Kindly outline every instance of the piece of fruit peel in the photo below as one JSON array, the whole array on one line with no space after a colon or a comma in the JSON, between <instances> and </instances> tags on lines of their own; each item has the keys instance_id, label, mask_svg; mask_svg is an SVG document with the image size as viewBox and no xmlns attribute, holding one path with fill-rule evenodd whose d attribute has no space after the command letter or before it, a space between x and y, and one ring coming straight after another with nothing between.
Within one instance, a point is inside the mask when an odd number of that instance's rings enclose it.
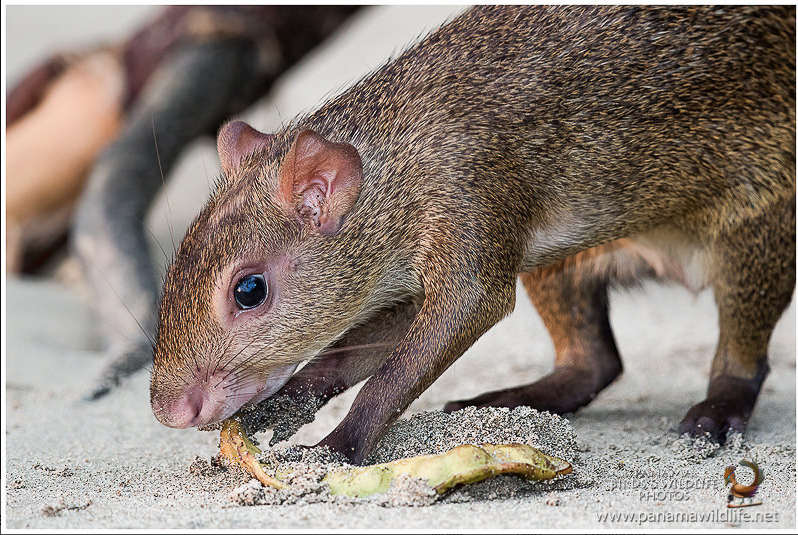
<instances>
[{"instance_id":1,"label":"piece of fruit peel","mask_svg":"<svg viewBox=\"0 0 798 535\"><path fill-rule=\"evenodd\" d=\"M545 454L530 446L523 444L492 444L470 445L466 444L454 448L442 454L411 457L377 465L338 470L329 473L323 480L330 488L332 494L341 494L353 497L364 497L387 491L394 479L401 475L422 479L439 494L443 494L457 485L475 483L500 474L516 474L531 480L545 480L570 473L572 469L568 462Z\"/></svg>"},{"instance_id":2,"label":"piece of fruit peel","mask_svg":"<svg viewBox=\"0 0 798 535\"><path fill-rule=\"evenodd\" d=\"M547 480L572 472L572 467L567 461L547 455L532 446L517 444L502 444L460 445L442 454L411 457L376 465L340 469L329 472L322 481L329 486L331 494L355 497L365 497L387 491L396 477L403 475L422 479L440 495L459 485L478 482L500 474L516 474L531 480ZM241 426L235 419L223 421L220 445L220 456L241 467L265 485L280 489L286 487L283 482L266 474L255 457L260 451L245 435Z\"/></svg>"},{"instance_id":3,"label":"piece of fruit peel","mask_svg":"<svg viewBox=\"0 0 798 535\"><path fill-rule=\"evenodd\" d=\"M285 488L285 483L265 473L262 466L254 456L262 452L254 445L244 433L239 422L233 419L223 421L220 437L220 457L240 467L253 476L265 486L270 486L277 489Z\"/></svg>"}]
</instances>

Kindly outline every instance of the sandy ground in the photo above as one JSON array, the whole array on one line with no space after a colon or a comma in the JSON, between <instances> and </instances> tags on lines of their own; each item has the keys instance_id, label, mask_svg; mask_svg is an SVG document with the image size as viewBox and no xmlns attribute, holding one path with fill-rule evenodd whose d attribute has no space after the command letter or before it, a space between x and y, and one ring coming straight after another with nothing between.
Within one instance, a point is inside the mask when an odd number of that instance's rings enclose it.
<instances>
[{"instance_id":1,"label":"sandy ground","mask_svg":"<svg viewBox=\"0 0 798 535\"><path fill-rule=\"evenodd\" d=\"M687 408L703 398L717 335L717 316L710 292L694 296L680 288L651 285L612 295L612 320L626 372L588 408L569 418L577 437L580 484L573 488L520 486L508 478L495 485L493 499L463 503L451 499L423 508L328 504L240 506L228 500L231 491L243 481L230 474L207 475L190 467L198 455L205 460L216 453L216 434L166 429L155 421L148 407L148 374L140 374L111 395L93 404L78 401L103 362L98 339L103 327L80 291L52 281L9 280L7 295L6 428L5 491L7 501L2 520L8 528L159 528L255 527L260 528L474 528L721 527L728 526L795 527L796 459L795 303L787 310L771 340L771 371L744 439L717 450L679 439L674 430ZM452 12L452 8L393 8L369 11L293 72L246 117L262 129L274 128L280 119L312 106L321 96L341 87ZM533 380L552 368L553 349L540 320L524 295L519 294L515 312L489 332L412 405L410 412L438 409L446 401ZM207 194L207 178L217 171L211 142L200 142L185 156L167 193L172 210L168 212L162 199L149 220L155 236L168 241L167 221L180 231ZM764 505L728 513L722 468L743 458L755 458L766 474L758 496ZM8 8L9 68L22 69L48 34L41 18L27 8ZM323 409L314 423L303 428L294 440L307 444L322 438L344 415L355 393L350 391ZM80 12L59 12L60 20L74 21L73 33L60 36L58 43L91 42L98 20ZM127 21L125 7L101 16ZM129 12L131 26L143 16L139 8ZM741 480L751 476L740 469Z\"/></svg>"}]
</instances>

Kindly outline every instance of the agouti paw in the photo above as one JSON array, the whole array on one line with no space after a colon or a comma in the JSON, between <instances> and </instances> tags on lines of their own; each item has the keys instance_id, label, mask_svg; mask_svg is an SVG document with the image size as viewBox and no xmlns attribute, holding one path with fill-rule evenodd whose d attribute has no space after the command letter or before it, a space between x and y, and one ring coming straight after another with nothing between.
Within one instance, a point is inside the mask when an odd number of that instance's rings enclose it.
<instances>
[{"instance_id":1,"label":"agouti paw","mask_svg":"<svg viewBox=\"0 0 798 535\"><path fill-rule=\"evenodd\" d=\"M751 407L742 401L726 399L707 399L691 408L680 423L679 433L698 437L708 434L714 440L720 443L724 443L729 432L744 432L751 412Z\"/></svg>"}]
</instances>

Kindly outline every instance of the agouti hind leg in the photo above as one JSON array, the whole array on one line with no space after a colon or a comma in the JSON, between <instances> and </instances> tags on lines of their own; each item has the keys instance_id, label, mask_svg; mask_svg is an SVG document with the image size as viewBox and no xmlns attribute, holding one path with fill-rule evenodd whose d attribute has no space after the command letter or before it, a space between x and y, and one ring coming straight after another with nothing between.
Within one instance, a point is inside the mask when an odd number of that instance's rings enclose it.
<instances>
[{"instance_id":1,"label":"agouti hind leg","mask_svg":"<svg viewBox=\"0 0 798 535\"><path fill-rule=\"evenodd\" d=\"M711 250L713 271L712 276L715 298L718 307L720 332L706 399L691 408L680 424L679 432L695 435L710 434L715 440L724 440L729 431L744 431L765 377L768 373L767 348L771 334L782 313L790 302L795 284L795 202L793 197L775 204L761 216L747 221L722 235L714 243Z\"/></svg>"},{"instance_id":2,"label":"agouti hind leg","mask_svg":"<svg viewBox=\"0 0 798 535\"><path fill-rule=\"evenodd\" d=\"M555 370L532 384L486 393L474 398L447 403L443 410L450 412L469 406L495 406L512 408L523 405L560 414L573 412L589 403L622 372L622 365L609 322L607 286L605 277L595 275L575 257L561 263L521 275L521 279L531 300L535 305L552 337L556 353Z\"/></svg>"}]
</instances>

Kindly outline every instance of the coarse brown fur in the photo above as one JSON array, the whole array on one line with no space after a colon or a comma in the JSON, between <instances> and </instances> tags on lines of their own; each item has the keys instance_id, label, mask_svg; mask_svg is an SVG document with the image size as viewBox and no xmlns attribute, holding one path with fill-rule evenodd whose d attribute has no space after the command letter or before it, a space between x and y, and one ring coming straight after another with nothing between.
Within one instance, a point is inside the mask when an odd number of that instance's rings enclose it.
<instances>
[{"instance_id":1,"label":"coarse brown fur","mask_svg":"<svg viewBox=\"0 0 798 535\"><path fill-rule=\"evenodd\" d=\"M373 352L374 366L362 366L362 373L343 373L348 387L371 374L345 419L323 442L356 462L362 461L390 423L480 336L513 309L515 280L519 274L555 341L558 367L538 383L448 405L528 405L567 413L587 403L622 371L607 315L607 286L651 276L680 281L694 289L712 285L719 308L721 333L706 401L690 409L681 430L720 436L728 429L744 429L766 371L767 344L774 325L793 295L795 268L795 7L474 7L317 110L244 151L240 164L225 169L225 179L188 233L165 280L152 381L153 410L167 424L169 406L191 382L220 371L240 378L227 397L243 396L241 387L276 368L311 358L399 303L415 300L421 304L399 342ZM308 198L295 189L305 182L297 168L299 138L311 130L327 143L321 154L332 154L351 172L351 160L335 147L354 147L362 162L362 184L353 207L342 209L331 195L311 217L343 216L329 233L319 221L309 219ZM229 288L241 267L269 274L270 300L257 312L228 312ZM219 141L223 161L237 161L239 148ZM293 187L296 195L287 201L280 192Z\"/></svg>"}]
</instances>

